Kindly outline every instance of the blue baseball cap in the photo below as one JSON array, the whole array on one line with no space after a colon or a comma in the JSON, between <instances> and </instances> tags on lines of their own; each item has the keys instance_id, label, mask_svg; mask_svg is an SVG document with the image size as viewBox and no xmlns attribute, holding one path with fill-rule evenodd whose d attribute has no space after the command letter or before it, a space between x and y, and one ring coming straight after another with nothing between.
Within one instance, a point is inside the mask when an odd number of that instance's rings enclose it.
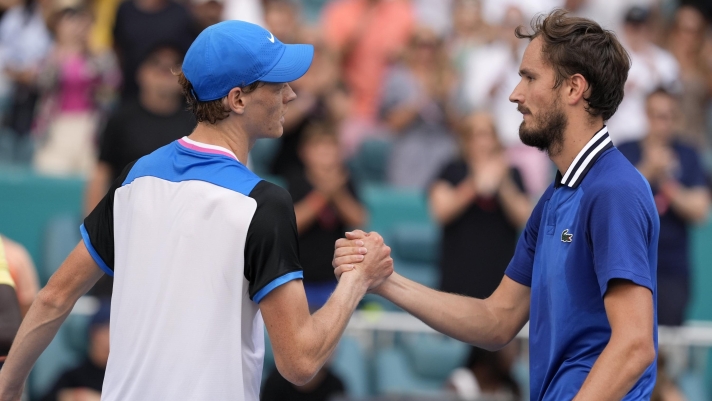
<instances>
[{"instance_id":1,"label":"blue baseball cap","mask_svg":"<svg viewBox=\"0 0 712 401\"><path fill-rule=\"evenodd\" d=\"M193 95L200 101L209 101L219 99L227 95L232 88L246 86L258 81L274 83L291 82L303 76L309 68L313 59L314 49L312 45L296 44L285 45L267 30L257 25L242 21L232 20L218 23L207 28L197 37L188 50L183 62L182 71L193 87Z\"/></svg>"}]
</instances>

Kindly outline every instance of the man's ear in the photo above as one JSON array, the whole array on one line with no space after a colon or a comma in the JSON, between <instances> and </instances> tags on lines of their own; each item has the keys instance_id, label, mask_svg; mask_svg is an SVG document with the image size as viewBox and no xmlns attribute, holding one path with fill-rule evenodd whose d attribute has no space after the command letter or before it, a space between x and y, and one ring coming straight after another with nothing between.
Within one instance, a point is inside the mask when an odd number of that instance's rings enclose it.
<instances>
[{"instance_id":1,"label":"man's ear","mask_svg":"<svg viewBox=\"0 0 712 401\"><path fill-rule=\"evenodd\" d=\"M228 94L224 99L225 105L228 110L236 113L237 114L243 114L247 101L247 95L242 92L241 88L235 86Z\"/></svg>"},{"instance_id":2,"label":"man's ear","mask_svg":"<svg viewBox=\"0 0 712 401\"><path fill-rule=\"evenodd\" d=\"M564 94L566 101L569 105L574 105L581 101L588 96L589 92L590 86L586 79L582 75L577 73L571 76L566 82L566 93Z\"/></svg>"}]
</instances>

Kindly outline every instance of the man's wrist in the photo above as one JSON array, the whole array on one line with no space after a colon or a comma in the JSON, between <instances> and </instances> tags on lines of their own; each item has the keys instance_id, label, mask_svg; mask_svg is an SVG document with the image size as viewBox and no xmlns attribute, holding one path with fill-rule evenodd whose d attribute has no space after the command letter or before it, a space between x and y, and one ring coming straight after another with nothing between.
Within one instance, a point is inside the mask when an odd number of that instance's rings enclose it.
<instances>
[{"instance_id":1,"label":"man's wrist","mask_svg":"<svg viewBox=\"0 0 712 401\"><path fill-rule=\"evenodd\" d=\"M362 295L365 295L368 290L369 286L369 282L359 270L358 272L358 268L353 269L353 270L345 272L341 275L340 282L341 283L353 289Z\"/></svg>"}]
</instances>

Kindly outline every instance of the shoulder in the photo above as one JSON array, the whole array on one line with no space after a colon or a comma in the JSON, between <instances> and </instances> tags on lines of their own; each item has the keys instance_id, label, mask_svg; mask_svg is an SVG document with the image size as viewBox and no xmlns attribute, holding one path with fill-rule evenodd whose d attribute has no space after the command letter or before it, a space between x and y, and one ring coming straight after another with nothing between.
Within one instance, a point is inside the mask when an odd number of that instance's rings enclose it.
<instances>
[{"instance_id":1,"label":"shoulder","mask_svg":"<svg viewBox=\"0 0 712 401\"><path fill-rule=\"evenodd\" d=\"M287 190L277 185L262 179L252 190L249 195L252 198L257 202L258 209L262 207L267 209L283 211L285 209L293 209L293 204L291 195Z\"/></svg>"},{"instance_id":2,"label":"shoulder","mask_svg":"<svg viewBox=\"0 0 712 401\"><path fill-rule=\"evenodd\" d=\"M648 212L654 211L654 203L651 189L647 181L622 153L614 148L602 155L591 170L582 184L584 191L582 201L589 204L600 202L609 205L621 205L632 204L645 205Z\"/></svg>"}]
</instances>

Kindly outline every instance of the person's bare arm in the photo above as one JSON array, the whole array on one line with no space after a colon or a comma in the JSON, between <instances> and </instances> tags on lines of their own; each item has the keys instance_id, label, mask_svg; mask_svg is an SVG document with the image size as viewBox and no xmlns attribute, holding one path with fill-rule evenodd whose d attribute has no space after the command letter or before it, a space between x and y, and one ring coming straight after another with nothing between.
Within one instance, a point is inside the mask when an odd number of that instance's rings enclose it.
<instances>
[{"instance_id":1,"label":"person's bare arm","mask_svg":"<svg viewBox=\"0 0 712 401\"><path fill-rule=\"evenodd\" d=\"M111 179L113 172L111 166L105 162L99 161L96 166L92 175L87 184L85 192L84 211L85 216L89 214L103 198L111 184Z\"/></svg>"},{"instance_id":2,"label":"person's bare arm","mask_svg":"<svg viewBox=\"0 0 712 401\"><path fill-rule=\"evenodd\" d=\"M291 281L273 290L260 302L259 306L272 344L277 368L284 378L296 385L302 385L308 382L320 369L334 350L353 312L368 288L377 285L392 273L393 265L389 248L383 244L383 240L377 233L362 241L370 249L367 255L360 254L363 264L363 268L345 275L328 301L319 311L310 316L305 293L301 281Z\"/></svg>"},{"instance_id":3,"label":"person's bare arm","mask_svg":"<svg viewBox=\"0 0 712 401\"><path fill-rule=\"evenodd\" d=\"M351 194L346 186L339 188L332 197L332 201L339 215L347 227L361 227L365 225L367 218L367 212L363 205Z\"/></svg>"},{"instance_id":4,"label":"person's bare arm","mask_svg":"<svg viewBox=\"0 0 712 401\"><path fill-rule=\"evenodd\" d=\"M520 190L511 178L505 177L502 182L499 189L499 198L506 216L510 222L512 224L520 229L524 227L531 214L533 207L527 195Z\"/></svg>"},{"instance_id":5,"label":"person's bare arm","mask_svg":"<svg viewBox=\"0 0 712 401\"><path fill-rule=\"evenodd\" d=\"M394 273L372 292L389 300L421 320L437 331L464 342L489 350L497 350L510 342L528 321L531 289L514 281L506 275L491 297L483 300L434 290ZM354 235L347 233L347 239L338 240L333 264L337 267L335 272L338 278L342 273L360 269L353 241L361 238L362 232L356 231Z\"/></svg>"},{"instance_id":6,"label":"person's bare arm","mask_svg":"<svg viewBox=\"0 0 712 401\"><path fill-rule=\"evenodd\" d=\"M626 395L648 367L654 362L656 355L654 343L654 318L653 297L650 290L626 280L612 280L604 299L605 308L611 328L611 337L607 345L593 366L574 401L597 400L620 400Z\"/></svg>"},{"instance_id":7,"label":"person's bare arm","mask_svg":"<svg viewBox=\"0 0 712 401\"><path fill-rule=\"evenodd\" d=\"M437 222L442 225L446 225L461 215L476 198L476 192L473 180L468 177L455 187L448 182L441 180L437 181L432 187L429 194L429 201L431 213Z\"/></svg>"},{"instance_id":8,"label":"person's bare arm","mask_svg":"<svg viewBox=\"0 0 712 401\"><path fill-rule=\"evenodd\" d=\"M710 196L709 192L706 188L702 187L687 188L676 182L669 181L660 188L671 200L671 206L673 210L687 221L691 223L700 223L705 221L708 217L710 206Z\"/></svg>"},{"instance_id":9,"label":"person's bare arm","mask_svg":"<svg viewBox=\"0 0 712 401\"><path fill-rule=\"evenodd\" d=\"M83 242L80 242L49 281L46 287L41 290L21 325L4 366L0 374L0 401L15 401L20 399L23 387L32 367L38 358L56 334L61 324L69 314L77 299L88 291L98 280L104 274L91 257Z\"/></svg>"},{"instance_id":10,"label":"person's bare arm","mask_svg":"<svg viewBox=\"0 0 712 401\"><path fill-rule=\"evenodd\" d=\"M21 245L3 236L3 243L5 247L5 255L8 263L15 276L15 282L16 286L15 290L23 318L27 313L36 296L39 291L39 283L36 268L27 250Z\"/></svg>"}]
</instances>

